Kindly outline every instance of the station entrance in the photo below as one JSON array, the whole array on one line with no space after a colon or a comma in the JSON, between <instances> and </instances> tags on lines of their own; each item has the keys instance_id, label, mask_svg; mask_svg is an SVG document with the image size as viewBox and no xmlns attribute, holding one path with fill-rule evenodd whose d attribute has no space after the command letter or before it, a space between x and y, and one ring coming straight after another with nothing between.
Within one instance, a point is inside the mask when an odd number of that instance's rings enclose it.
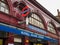
<instances>
[{"instance_id":1,"label":"station entrance","mask_svg":"<svg viewBox=\"0 0 60 45\"><path fill-rule=\"evenodd\" d=\"M30 40L29 44L32 45L48 45L48 41L40 39L30 37L30 39L28 40Z\"/></svg>"}]
</instances>

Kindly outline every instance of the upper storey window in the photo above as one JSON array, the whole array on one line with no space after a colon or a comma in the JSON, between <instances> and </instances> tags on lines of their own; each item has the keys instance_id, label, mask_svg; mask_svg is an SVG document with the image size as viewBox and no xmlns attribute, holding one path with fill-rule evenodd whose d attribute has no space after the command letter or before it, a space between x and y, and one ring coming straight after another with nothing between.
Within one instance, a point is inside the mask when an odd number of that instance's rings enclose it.
<instances>
[{"instance_id":1,"label":"upper storey window","mask_svg":"<svg viewBox=\"0 0 60 45\"><path fill-rule=\"evenodd\" d=\"M0 0L0 11L1 11L5 13L9 14L8 4L7 4L6 0Z\"/></svg>"},{"instance_id":2,"label":"upper storey window","mask_svg":"<svg viewBox=\"0 0 60 45\"><path fill-rule=\"evenodd\" d=\"M29 23L36 26L44 29L44 26L42 20L37 16L38 15L33 13L31 16L30 18L29 16Z\"/></svg>"},{"instance_id":3,"label":"upper storey window","mask_svg":"<svg viewBox=\"0 0 60 45\"><path fill-rule=\"evenodd\" d=\"M52 33L56 34L56 32L54 27L50 22L48 25L48 31Z\"/></svg>"}]
</instances>

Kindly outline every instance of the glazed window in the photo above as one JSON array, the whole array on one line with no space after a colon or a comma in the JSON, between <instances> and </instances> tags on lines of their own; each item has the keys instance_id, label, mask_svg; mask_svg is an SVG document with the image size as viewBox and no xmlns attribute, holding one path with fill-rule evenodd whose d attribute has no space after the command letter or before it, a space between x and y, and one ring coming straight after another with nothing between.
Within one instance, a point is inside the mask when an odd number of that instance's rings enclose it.
<instances>
[{"instance_id":1,"label":"glazed window","mask_svg":"<svg viewBox=\"0 0 60 45\"><path fill-rule=\"evenodd\" d=\"M56 34L56 32L54 27L50 22L48 25L48 31L52 33Z\"/></svg>"},{"instance_id":2,"label":"glazed window","mask_svg":"<svg viewBox=\"0 0 60 45\"><path fill-rule=\"evenodd\" d=\"M0 11L4 12L5 13L9 14L9 11L8 6L5 0L0 0Z\"/></svg>"},{"instance_id":3,"label":"glazed window","mask_svg":"<svg viewBox=\"0 0 60 45\"><path fill-rule=\"evenodd\" d=\"M42 21L37 15L33 13L31 16L30 18L29 16L29 23L36 26L44 29L44 26Z\"/></svg>"}]
</instances>

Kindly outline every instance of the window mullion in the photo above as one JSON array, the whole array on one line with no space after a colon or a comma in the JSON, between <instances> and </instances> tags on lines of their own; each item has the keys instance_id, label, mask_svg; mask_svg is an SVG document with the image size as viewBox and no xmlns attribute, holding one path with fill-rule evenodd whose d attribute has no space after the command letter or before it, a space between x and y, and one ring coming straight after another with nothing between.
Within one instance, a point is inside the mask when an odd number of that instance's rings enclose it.
<instances>
[{"instance_id":1,"label":"window mullion","mask_svg":"<svg viewBox=\"0 0 60 45\"><path fill-rule=\"evenodd\" d=\"M8 14L9 12L8 6L7 5L5 1L6 0L1 0L0 3L0 11L1 11Z\"/></svg>"}]
</instances>

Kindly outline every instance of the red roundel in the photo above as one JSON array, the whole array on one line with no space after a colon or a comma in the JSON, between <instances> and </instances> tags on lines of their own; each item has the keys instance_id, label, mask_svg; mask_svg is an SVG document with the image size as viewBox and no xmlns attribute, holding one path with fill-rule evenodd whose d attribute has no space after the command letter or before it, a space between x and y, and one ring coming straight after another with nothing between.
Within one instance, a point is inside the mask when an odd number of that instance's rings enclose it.
<instances>
[{"instance_id":1,"label":"red roundel","mask_svg":"<svg viewBox=\"0 0 60 45\"><path fill-rule=\"evenodd\" d=\"M21 15L24 17L25 17L31 12L29 11L26 12ZM30 8L28 6L27 7L26 5L22 10L23 13L24 11Z\"/></svg>"}]
</instances>

